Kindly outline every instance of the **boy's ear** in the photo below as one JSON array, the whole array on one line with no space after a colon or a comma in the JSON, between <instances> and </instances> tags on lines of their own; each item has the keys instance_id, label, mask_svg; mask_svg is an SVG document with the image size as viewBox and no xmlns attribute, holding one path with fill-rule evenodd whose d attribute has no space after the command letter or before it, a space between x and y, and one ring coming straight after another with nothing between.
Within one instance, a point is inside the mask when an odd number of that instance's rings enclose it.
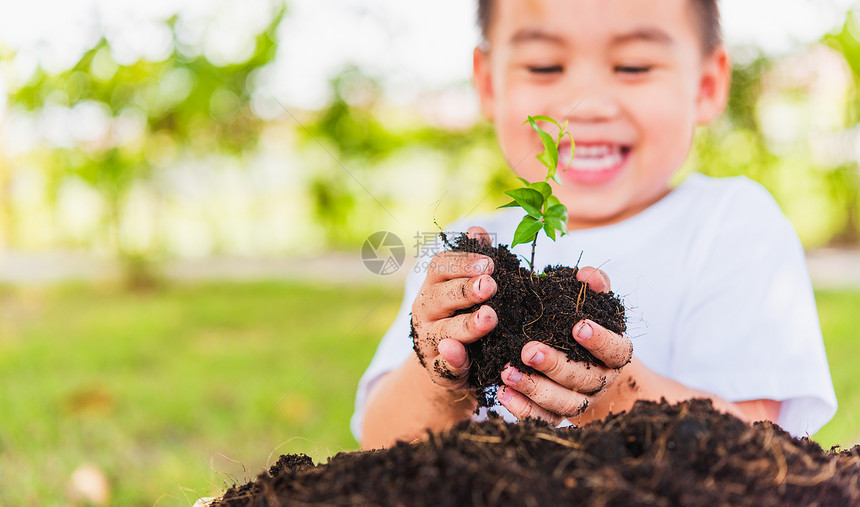
<instances>
[{"instance_id":1,"label":"boy's ear","mask_svg":"<svg viewBox=\"0 0 860 507\"><path fill-rule=\"evenodd\" d=\"M699 85L699 94L697 104L698 111L697 118L697 123L701 125L709 123L719 116L726 107L731 77L731 64L727 52L723 46L719 46L704 58L701 79Z\"/></svg>"},{"instance_id":2,"label":"boy's ear","mask_svg":"<svg viewBox=\"0 0 860 507\"><path fill-rule=\"evenodd\" d=\"M494 96L490 68L490 57L489 52L476 46L473 53L473 83L479 98L481 107L484 114L491 122L494 118Z\"/></svg>"}]
</instances>

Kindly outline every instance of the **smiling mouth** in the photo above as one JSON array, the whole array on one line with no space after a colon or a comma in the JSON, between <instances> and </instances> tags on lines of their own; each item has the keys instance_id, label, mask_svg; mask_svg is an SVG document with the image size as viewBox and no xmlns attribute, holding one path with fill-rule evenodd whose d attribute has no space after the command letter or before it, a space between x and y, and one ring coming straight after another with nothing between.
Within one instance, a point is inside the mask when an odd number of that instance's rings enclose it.
<instances>
[{"instance_id":1,"label":"smiling mouth","mask_svg":"<svg viewBox=\"0 0 860 507\"><path fill-rule=\"evenodd\" d=\"M600 184L609 182L621 173L629 154L631 150L630 146L612 143L600 142L602 143L577 143L574 158L568 167L571 151L570 144L559 146L559 168L564 178L577 183L588 184Z\"/></svg>"}]
</instances>

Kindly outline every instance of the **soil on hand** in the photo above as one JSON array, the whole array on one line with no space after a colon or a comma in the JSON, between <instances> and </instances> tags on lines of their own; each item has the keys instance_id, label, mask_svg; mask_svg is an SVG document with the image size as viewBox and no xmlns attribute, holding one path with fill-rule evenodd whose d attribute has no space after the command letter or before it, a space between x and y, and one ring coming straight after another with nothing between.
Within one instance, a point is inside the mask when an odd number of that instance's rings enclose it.
<instances>
[{"instance_id":1,"label":"soil on hand","mask_svg":"<svg viewBox=\"0 0 860 507\"><path fill-rule=\"evenodd\" d=\"M411 445L401 442L386 450L342 453L317 466L305 455L286 455L254 481L230 488L214 505L227 506L300 505L527 505L860 505L860 446L839 452L836 448L826 452L808 438L795 439L772 423L746 424L734 417L714 411L709 400L693 400L674 405L640 401L627 413L613 415L580 428L556 428L532 419L509 425L498 418L479 423L465 421L447 432L430 435L429 440Z\"/></svg>"},{"instance_id":2,"label":"soil on hand","mask_svg":"<svg viewBox=\"0 0 860 507\"><path fill-rule=\"evenodd\" d=\"M498 324L488 335L466 346L470 359L469 384L477 390L478 406L493 406L496 388L501 381L501 373L508 363L524 373L535 373L534 369L524 364L521 357L522 346L531 341L539 341L566 353L569 359L590 364L602 364L590 352L573 339L572 332L574 325L581 320L589 319L618 334L624 333L627 327L623 303L612 293L597 293L575 278L579 267L549 266L539 275L520 265L519 259L504 244L493 248L463 234L449 244L443 232L443 240L455 252L478 253L490 257L494 263L493 279L497 282L497 293L484 303L493 308L498 316ZM461 312L473 312L481 305L476 305Z\"/></svg>"}]
</instances>

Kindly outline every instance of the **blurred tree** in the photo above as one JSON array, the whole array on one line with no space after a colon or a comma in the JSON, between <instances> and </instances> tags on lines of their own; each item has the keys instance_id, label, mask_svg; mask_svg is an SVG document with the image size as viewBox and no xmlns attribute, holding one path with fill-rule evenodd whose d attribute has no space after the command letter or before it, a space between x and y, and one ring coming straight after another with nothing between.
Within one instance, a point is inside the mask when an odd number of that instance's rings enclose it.
<instances>
[{"instance_id":1,"label":"blurred tree","mask_svg":"<svg viewBox=\"0 0 860 507\"><path fill-rule=\"evenodd\" d=\"M694 148L695 170L714 176L745 175L763 184L777 199L786 211L803 209L807 212L793 211L794 216L804 216L807 228L814 227L813 244L832 243L856 245L860 240L860 173L858 169L856 143L859 136L860 102L856 91L860 88L860 43L857 38L860 33L857 13L848 12L841 30L823 37L822 42L840 53L851 69L853 86L847 101L845 119L840 131L819 131L808 125L795 125L789 128L801 128L800 137L789 143L775 144L768 138L765 126L760 124L765 80L771 79L772 93L779 95L784 103L797 107L812 100L814 93L822 93L800 83L782 82L774 77L777 67L794 56L790 55L775 60L759 53L744 63L733 65L730 93L726 111L719 120L699 133ZM831 163L811 157L812 143L823 139L829 140L828 145L844 153L830 155ZM799 203L797 189L802 186L807 193L817 193L821 196L813 204L811 199ZM804 76L810 79L820 69L804 69L811 74ZM817 110L801 114L824 114Z\"/></svg>"},{"instance_id":2,"label":"blurred tree","mask_svg":"<svg viewBox=\"0 0 860 507\"><path fill-rule=\"evenodd\" d=\"M841 53L851 70L853 81L853 85L847 106L847 142L853 150L853 159L833 168L827 175L826 180L832 197L845 211L840 227L831 241L838 244L860 244L860 165L858 161L860 150L856 145L860 139L860 9L848 13L845 21L839 33L825 35L823 42Z\"/></svg>"},{"instance_id":3,"label":"blurred tree","mask_svg":"<svg viewBox=\"0 0 860 507\"><path fill-rule=\"evenodd\" d=\"M731 82L726 110L720 119L710 127L703 130L697 138L695 151L700 161L697 167L697 171L714 176L727 176L746 175L768 186L768 180L774 171L777 158L767 148L765 139L756 117L756 105L761 94L762 78L771 65L770 59L759 53L746 64L736 64L732 67Z\"/></svg>"},{"instance_id":4,"label":"blurred tree","mask_svg":"<svg viewBox=\"0 0 860 507\"><path fill-rule=\"evenodd\" d=\"M357 67L349 65L344 68L329 82L334 96L327 106L313 113L301 131L302 143L313 150L322 145L330 156L328 170L316 168L309 187L315 219L322 228L327 245L338 247L352 247L360 242L381 223L387 221L386 210L392 209L403 196L383 189L377 175L386 161L407 150L426 150L443 156L438 169L450 176L464 170L463 159L472 150L485 148L495 150L495 138L491 124L478 122L459 130L430 125L413 110L409 112L409 119L393 125L385 123L386 112L380 84ZM500 157L487 167L468 168L486 175L485 180L496 187L508 171ZM452 217L472 210L475 203L471 199L467 202L451 202L447 214ZM401 171L410 171L410 167L401 167ZM475 194L483 193L484 189L476 189ZM365 219L355 219L362 214Z\"/></svg>"},{"instance_id":5,"label":"blurred tree","mask_svg":"<svg viewBox=\"0 0 860 507\"><path fill-rule=\"evenodd\" d=\"M177 42L165 60L117 64L108 41L103 38L70 69L54 75L40 71L24 86L13 90L8 107L37 113L52 108L87 108L108 119L111 127L105 137L39 152L37 165L47 172L50 196L59 194L59 188L70 175L80 179L98 191L108 208L102 233L109 243L133 267L148 253L122 236L123 224L129 223L124 211L131 191L139 184L152 184L156 172L176 164L185 154L243 155L258 148L257 139L267 122L281 122L297 133L301 162L314 168L301 172L315 222L321 226L324 245L352 248L399 206L412 206L402 180L391 176L413 170L402 165L424 160L442 173L447 185L425 189L442 197L452 188L442 208L452 216L473 211L481 195L498 195L511 185L511 174L498 152L491 124L481 121L456 127L436 124L419 110L432 102L393 108L381 84L355 66L347 66L330 81L332 98L324 108L262 120L250 109L256 71L273 62L276 50L275 31L286 12L280 7L256 39L255 49L244 62L223 65L180 50L176 17L166 21ZM817 185L830 190L828 213L835 215L836 238L857 242L860 217L860 185L856 160L818 168L803 148L786 155L770 145L759 114L764 81L778 63L761 54L732 68L733 83L725 116L697 135L693 157L697 171L718 176L745 174L765 185L786 206L795 197L783 189L795 175L785 169L785 159L790 159ZM849 104L846 138L857 139L860 105L856 94L860 83L860 47L856 15L849 15L840 31L824 38L824 43L840 52L851 67L855 88ZM9 197L10 167L0 157L0 195L4 208L0 215L6 235L14 234L15 219ZM478 174L465 185L463 176ZM472 190L476 183L488 188Z\"/></svg>"},{"instance_id":6,"label":"blurred tree","mask_svg":"<svg viewBox=\"0 0 860 507\"><path fill-rule=\"evenodd\" d=\"M83 104L104 113L112 126L104 138L82 142L70 147L54 147L47 152L51 196L68 175L74 175L85 181L101 194L109 209L105 217L109 242L135 273L147 254L128 246L120 233L123 220L123 209L130 190L135 183L147 180L156 168L175 162L176 155L188 151L201 154L223 153L241 154L254 149L264 122L252 112L250 105L252 90L248 89L249 75L274 60L276 48L276 29L286 14L282 5L273 14L268 26L256 36L254 50L244 62L217 65L202 55L187 56L175 44L168 57L161 61L140 60L125 66L114 61L109 42L103 37L71 69L53 75L39 69L28 83L13 92L9 100L15 108L36 112L50 106L72 109ZM121 122L141 124L143 131L128 140L122 136ZM175 16L166 21L176 41L176 20Z\"/></svg>"}]
</instances>

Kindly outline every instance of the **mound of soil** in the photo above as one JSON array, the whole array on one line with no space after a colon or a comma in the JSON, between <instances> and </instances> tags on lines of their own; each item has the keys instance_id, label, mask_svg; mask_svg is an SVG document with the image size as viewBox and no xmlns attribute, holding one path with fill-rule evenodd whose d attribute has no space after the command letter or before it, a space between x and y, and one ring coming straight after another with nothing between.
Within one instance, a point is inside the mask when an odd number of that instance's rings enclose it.
<instances>
[{"instance_id":1,"label":"mound of soil","mask_svg":"<svg viewBox=\"0 0 860 507\"><path fill-rule=\"evenodd\" d=\"M271 469L245 485L231 487L214 506L270 506L299 504L360 505L557 505L572 504L603 505L860 505L860 446L839 452L836 448L826 452L808 438L795 439L772 423L747 424L729 415L714 411L709 400L693 400L674 405L640 401L627 413L613 415L580 428L556 428L532 419L509 425L498 419L478 423L466 421L446 432L430 435L428 440L415 444L399 443L386 450L341 453L316 467L306 455L284 455Z\"/></svg>"},{"instance_id":2,"label":"mound of soil","mask_svg":"<svg viewBox=\"0 0 860 507\"><path fill-rule=\"evenodd\" d=\"M493 406L497 386L501 381L501 373L509 363L522 372L535 373L534 369L524 364L521 358L521 350L528 341L540 341L566 353L571 360L594 364L601 364L590 352L572 338L572 327L582 319L589 319L618 334L626 332L626 319L623 304L613 293L597 293L575 278L579 267L547 266L539 276L520 266L520 261L504 244L493 248L463 234L450 243L443 233L442 238L452 251L478 253L492 258L494 265L493 277L497 285L497 293L484 303L495 309L499 323L488 335L466 346L471 362L468 382L477 390L478 406ZM475 311L481 305L476 305L459 313ZM414 348L423 363L417 343ZM412 328L413 344L418 337Z\"/></svg>"}]
</instances>

